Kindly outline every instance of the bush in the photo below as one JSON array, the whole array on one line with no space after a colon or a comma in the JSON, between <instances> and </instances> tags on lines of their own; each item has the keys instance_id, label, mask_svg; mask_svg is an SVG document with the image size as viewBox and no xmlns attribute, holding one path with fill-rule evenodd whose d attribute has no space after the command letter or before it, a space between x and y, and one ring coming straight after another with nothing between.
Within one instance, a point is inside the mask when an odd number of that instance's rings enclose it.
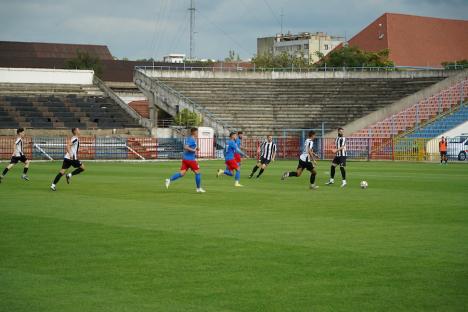
<instances>
[{"instance_id":1,"label":"bush","mask_svg":"<svg viewBox=\"0 0 468 312\"><path fill-rule=\"evenodd\" d=\"M191 127L196 127L202 125L203 121L203 120L202 116L195 112L191 112L191 111L185 108L185 109L181 110L176 116L174 120L175 123L180 126Z\"/></svg>"},{"instance_id":2,"label":"bush","mask_svg":"<svg viewBox=\"0 0 468 312\"><path fill-rule=\"evenodd\" d=\"M99 57L90 55L88 52L84 52L77 49L77 54L75 58L71 59L66 62L66 69L84 69L93 70L97 77L102 77L103 70L101 62Z\"/></svg>"}]
</instances>

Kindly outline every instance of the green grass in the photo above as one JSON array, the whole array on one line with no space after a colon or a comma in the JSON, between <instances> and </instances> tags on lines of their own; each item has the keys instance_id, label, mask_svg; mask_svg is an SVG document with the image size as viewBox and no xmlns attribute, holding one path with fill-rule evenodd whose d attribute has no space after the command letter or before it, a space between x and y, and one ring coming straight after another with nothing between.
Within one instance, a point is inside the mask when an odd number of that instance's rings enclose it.
<instances>
[{"instance_id":1,"label":"green grass","mask_svg":"<svg viewBox=\"0 0 468 312\"><path fill-rule=\"evenodd\" d=\"M20 181L21 167L13 168L0 186L0 311L321 311L466 311L468 307L468 166L412 163L370 162L348 162L349 188L325 187L329 162L319 163L318 191L308 191L308 175L283 181L279 179L282 171L295 168L296 162L284 161L274 163L259 181L245 179L254 162L244 163L242 190L233 186L233 179L226 177L216 180L215 172L222 162L201 162L205 194L196 194L192 173L174 183L168 191L164 186L164 179L179 168L179 162L147 163L86 163L87 170L68 185L62 179L55 194L48 188L61 163L32 163L30 171L31 182ZM369 190L360 190L359 180L369 181Z\"/></svg>"}]
</instances>

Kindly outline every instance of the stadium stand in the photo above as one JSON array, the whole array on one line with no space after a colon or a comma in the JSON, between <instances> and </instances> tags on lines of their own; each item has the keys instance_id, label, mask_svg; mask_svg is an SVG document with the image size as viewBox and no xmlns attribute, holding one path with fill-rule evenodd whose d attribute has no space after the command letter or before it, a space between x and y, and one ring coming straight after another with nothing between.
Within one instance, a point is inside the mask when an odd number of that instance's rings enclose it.
<instances>
[{"instance_id":1,"label":"stadium stand","mask_svg":"<svg viewBox=\"0 0 468 312\"><path fill-rule=\"evenodd\" d=\"M93 129L136 128L140 127L137 121L130 116L115 102L96 87L92 85L70 85L48 84L0 84L0 128L13 128L20 127L50 129L77 127L85 129Z\"/></svg>"},{"instance_id":2,"label":"stadium stand","mask_svg":"<svg viewBox=\"0 0 468 312\"><path fill-rule=\"evenodd\" d=\"M355 79L229 79L157 78L160 82L179 92L207 110L219 119L235 129L241 129L250 135L264 135L268 133L274 133L279 134L283 129L314 128L320 128L323 121L327 129L335 128L380 109L402 98L440 81L443 78Z\"/></svg>"},{"instance_id":3,"label":"stadium stand","mask_svg":"<svg viewBox=\"0 0 468 312\"><path fill-rule=\"evenodd\" d=\"M397 113L385 118L378 122L353 133L353 137L366 137L389 138L400 134L416 127L420 124L432 119L441 114L443 114L464 102L465 99L468 94L468 79L464 79L439 92L413 104Z\"/></svg>"},{"instance_id":4,"label":"stadium stand","mask_svg":"<svg viewBox=\"0 0 468 312\"><path fill-rule=\"evenodd\" d=\"M410 138L432 138L438 136L447 131L454 128L459 125L467 121L468 121L468 106L460 106L453 111L448 114L440 116L421 126L416 128L404 136Z\"/></svg>"}]
</instances>

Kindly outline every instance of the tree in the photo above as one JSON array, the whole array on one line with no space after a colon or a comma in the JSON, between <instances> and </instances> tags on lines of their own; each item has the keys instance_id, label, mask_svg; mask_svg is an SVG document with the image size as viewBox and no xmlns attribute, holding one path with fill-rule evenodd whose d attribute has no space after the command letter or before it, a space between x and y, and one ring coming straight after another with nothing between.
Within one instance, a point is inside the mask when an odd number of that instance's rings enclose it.
<instances>
[{"instance_id":1,"label":"tree","mask_svg":"<svg viewBox=\"0 0 468 312\"><path fill-rule=\"evenodd\" d=\"M275 55L271 53L267 53L260 55L254 56L252 60L256 67L260 69L275 68L292 68L290 67L299 68L310 68L311 66L306 58L302 52L298 55L290 55L286 52L283 52Z\"/></svg>"},{"instance_id":2,"label":"tree","mask_svg":"<svg viewBox=\"0 0 468 312\"><path fill-rule=\"evenodd\" d=\"M461 60L457 61L443 62L442 65L443 65L445 69L461 69L468 68L468 60Z\"/></svg>"},{"instance_id":3,"label":"tree","mask_svg":"<svg viewBox=\"0 0 468 312\"><path fill-rule=\"evenodd\" d=\"M225 58L225 62L233 62L237 61L237 62L241 60L239 54L237 53L233 50L229 50L229 52L228 57Z\"/></svg>"},{"instance_id":4,"label":"tree","mask_svg":"<svg viewBox=\"0 0 468 312\"><path fill-rule=\"evenodd\" d=\"M367 52L360 49L356 47L351 47L347 46L339 49L334 50L324 57L322 57L320 61L315 64L318 66L341 67L393 67L394 63L389 59L389 50L385 49L375 52Z\"/></svg>"},{"instance_id":5,"label":"tree","mask_svg":"<svg viewBox=\"0 0 468 312\"><path fill-rule=\"evenodd\" d=\"M190 127L199 126L203 123L203 119L202 116L195 112L192 112L186 108L184 108L178 113L177 114L174 120L175 123L180 126Z\"/></svg>"},{"instance_id":6,"label":"tree","mask_svg":"<svg viewBox=\"0 0 468 312\"><path fill-rule=\"evenodd\" d=\"M102 64L99 57L90 55L88 52L84 51L77 50L77 54L76 57L66 61L66 69L85 69L94 70L96 76L101 77L103 72Z\"/></svg>"}]
</instances>

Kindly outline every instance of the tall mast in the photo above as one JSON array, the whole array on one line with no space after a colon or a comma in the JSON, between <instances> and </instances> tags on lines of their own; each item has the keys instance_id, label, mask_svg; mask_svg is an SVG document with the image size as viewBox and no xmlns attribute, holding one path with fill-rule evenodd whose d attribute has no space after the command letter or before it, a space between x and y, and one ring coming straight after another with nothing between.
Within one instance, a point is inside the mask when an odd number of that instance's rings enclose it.
<instances>
[{"instance_id":1,"label":"tall mast","mask_svg":"<svg viewBox=\"0 0 468 312\"><path fill-rule=\"evenodd\" d=\"M192 59L193 59L194 55L195 35L194 37L195 32L194 27L195 29L195 11L194 0L190 0L190 6L188 10L189 10L190 14L190 45L189 58Z\"/></svg>"}]
</instances>

